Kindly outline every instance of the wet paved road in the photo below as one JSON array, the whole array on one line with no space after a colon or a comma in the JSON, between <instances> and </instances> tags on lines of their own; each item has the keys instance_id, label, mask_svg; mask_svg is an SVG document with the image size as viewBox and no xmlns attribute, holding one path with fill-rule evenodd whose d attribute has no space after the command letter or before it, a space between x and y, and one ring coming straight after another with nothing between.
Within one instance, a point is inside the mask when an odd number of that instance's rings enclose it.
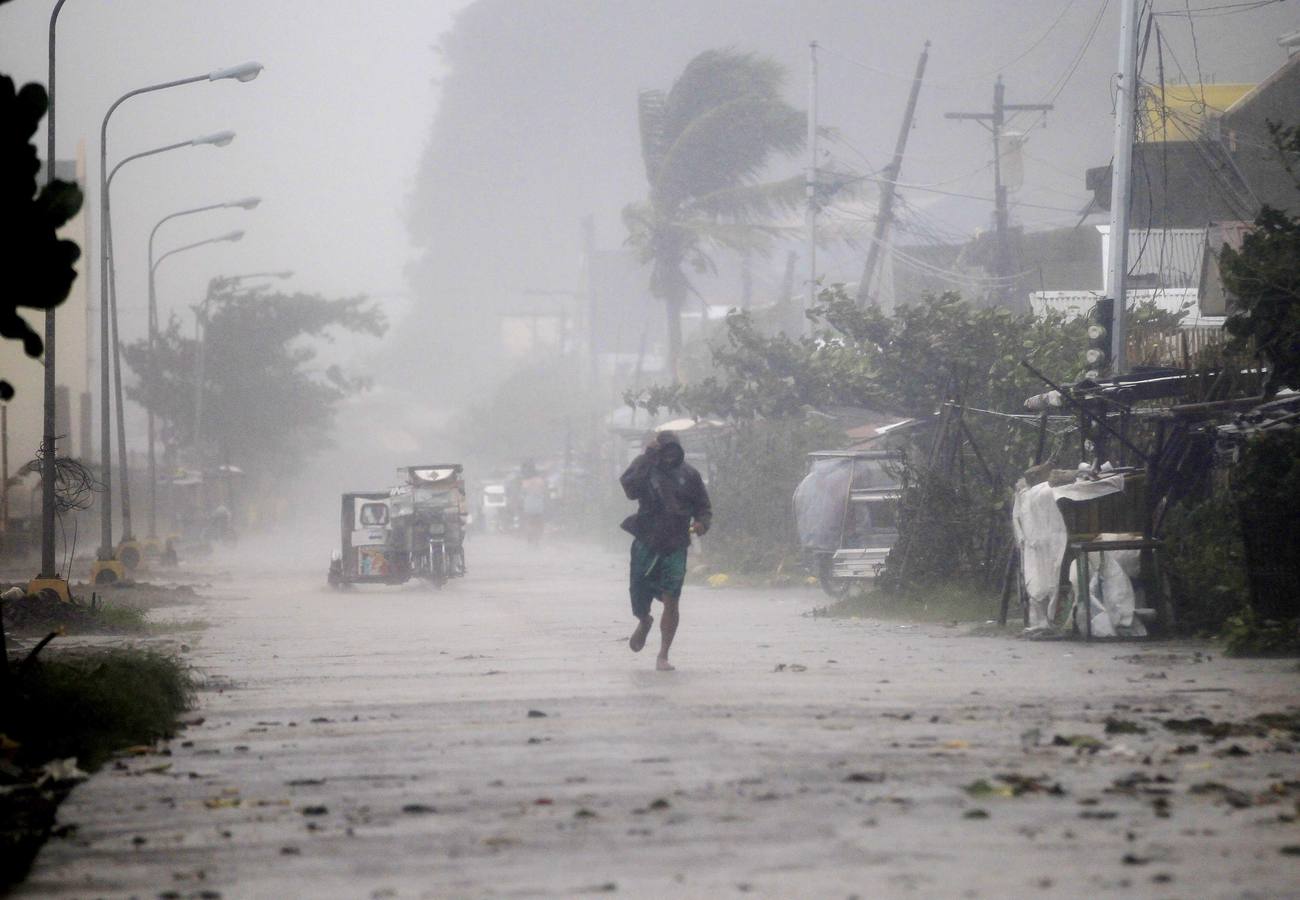
<instances>
[{"instance_id":1,"label":"wet paved road","mask_svg":"<svg viewBox=\"0 0 1300 900\"><path fill-rule=\"evenodd\" d=\"M640 656L630 654L622 556L560 544L531 550L505 538L473 543L470 577L439 595L413 587L330 593L321 586L323 571L222 581L194 612L211 624L190 655L208 679L193 726L171 743L171 755L133 758L78 787L59 815L76 833L48 843L20 897L346 897L569 896L590 891L642 897L817 897L1294 896L1300 883L1300 858L1281 851L1300 844L1296 757L1280 731L1219 741L1167 731L1160 720L1197 716L1237 721L1297 703L1295 662L1205 659L1186 646L1039 644L963 636L959 629L803 617L821 599L812 591L687 591L672 673L653 672L657 633ZM1107 715L1137 723L1147 734L1105 734ZM1055 735L1098 738L1101 747L1052 746ZM1027 776L1012 797L1005 773ZM1234 744L1251 755L1215 755Z\"/></svg>"}]
</instances>

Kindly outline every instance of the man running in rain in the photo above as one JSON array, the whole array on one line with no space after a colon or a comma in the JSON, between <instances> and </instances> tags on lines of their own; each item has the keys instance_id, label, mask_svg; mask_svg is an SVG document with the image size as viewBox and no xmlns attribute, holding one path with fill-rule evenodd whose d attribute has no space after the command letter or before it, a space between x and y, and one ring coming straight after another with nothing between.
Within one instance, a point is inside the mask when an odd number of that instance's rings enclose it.
<instances>
[{"instance_id":1,"label":"man running in rain","mask_svg":"<svg viewBox=\"0 0 1300 900\"><path fill-rule=\"evenodd\" d=\"M638 501L638 511L623 522L621 527L635 537L631 547L630 586L632 610L639 623L628 642L634 653L643 648L652 625L651 604L656 598L663 603L661 626L661 646L656 666L659 671L672 671L668 656L679 622L679 605L691 535L705 535L711 523L711 506L702 478L694 468L685 462L685 453L676 435L669 431L658 432L620 478L626 497Z\"/></svg>"}]
</instances>

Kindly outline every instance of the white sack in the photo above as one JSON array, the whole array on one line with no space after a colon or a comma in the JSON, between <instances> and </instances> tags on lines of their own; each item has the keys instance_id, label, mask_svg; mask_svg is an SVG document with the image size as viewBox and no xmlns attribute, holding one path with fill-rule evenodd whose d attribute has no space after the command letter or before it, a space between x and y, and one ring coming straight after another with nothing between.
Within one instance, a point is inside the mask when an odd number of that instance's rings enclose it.
<instances>
[{"instance_id":1,"label":"white sack","mask_svg":"<svg viewBox=\"0 0 1300 900\"><path fill-rule=\"evenodd\" d=\"M1092 619L1092 634L1097 637L1130 636L1145 636L1147 632L1144 625L1134 614L1138 598L1133 579L1140 573L1140 550L1117 550L1104 553L1094 552L1087 554L1090 576L1088 612ZM1077 566L1070 571L1075 598L1082 596L1078 583ZM1095 538L1100 541L1127 539L1130 535L1102 533ZM1075 613L1077 625L1082 632L1085 626L1081 605L1076 601Z\"/></svg>"}]
</instances>

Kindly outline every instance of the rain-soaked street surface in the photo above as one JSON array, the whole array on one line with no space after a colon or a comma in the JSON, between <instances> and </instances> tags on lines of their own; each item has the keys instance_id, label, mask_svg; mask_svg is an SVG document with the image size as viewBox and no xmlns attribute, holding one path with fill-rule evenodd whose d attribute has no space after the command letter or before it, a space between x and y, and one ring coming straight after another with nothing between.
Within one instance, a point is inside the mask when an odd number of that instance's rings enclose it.
<instances>
[{"instance_id":1,"label":"rain-soaked street surface","mask_svg":"<svg viewBox=\"0 0 1300 900\"><path fill-rule=\"evenodd\" d=\"M217 581L191 614L210 623L189 654L209 684L170 754L127 758L76 789L58 815L76 830L47 844L19 897L439 897L616 892L623 896L936 897L1081 896L1280 897L1300 891L1300 777L1293 735L1252 718L1296 709L1296 662L1224 660L1203 645L1035 643L967 636L964 629L805 616L822 598L806 590L687 590L672 673L653 672L657 632L640 656L630 654L623 556L560 542L533 549L513 540L476 538L469 547L470 576L439 594L413 586L334 593L323 588L324 571L242 571Z\"/></svg>"}]
</instances>

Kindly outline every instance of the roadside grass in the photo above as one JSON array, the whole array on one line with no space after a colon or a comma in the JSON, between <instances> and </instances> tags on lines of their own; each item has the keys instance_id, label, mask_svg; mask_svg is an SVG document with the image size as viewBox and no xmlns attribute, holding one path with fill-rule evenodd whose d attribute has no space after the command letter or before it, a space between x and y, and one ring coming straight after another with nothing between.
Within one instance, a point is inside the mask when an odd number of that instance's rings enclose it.
<instances>
[{"instance_id":1,"label":"roadside grass","mask_svg":"<svg viewBox=\"0 0 1300 900\"><path fill-rule=\"evenodd\" d=\"M1249 607L1227 619L1221 635L1227 655L1241 657L1277 657L1300 656L1300 618L1283 621L1260 620Z\"/></svg>"},{"instance_id":2,"label":"roadside grass","mask_svg":"<svg viewBox=\"0 0 1300 900\"><path fill-rule=\"evenodd\" d=\"M57 808L79 778L68 768L42 774L46 763L75 757L77 768L92 772L117 753L136 745L147 745L175 733L179 715L193 703L194 683L189 669L178 658L150 650L116 648L37 657L29 662L13 659L0 679L0 894L25 877L36 854L51 833Z\"/></svg>"},{"instance_id":3,"label":"roadside grass","mask_svg":"<svg viewBox=\"0 0 1300 900\"><path fill-rule=\"evenodd\" d=\"M872 618L932 623L984 623L997 616L999 599L995 594L963 585L941 584L925 590L903 595L872 589L852 592L842 599L811 611L812 617Z\"/></svg>"},{"instance_id":4,"label":"roadside grass","mask_svg":"<svg viewBox=\"0 0 1300 900\"><path fill-rule=\"evenodd\" d=\"M65 602L48 595L28 594L19 598L0 602L0 612L3 616L4 627L12 634L42 635L51 631L62 631L68 634L123 633L139 634L150 630L148 607L120 602L106 602L93 597L90 603L77 600Z\"/></svg>"},{"instance_id":5,"label":"roadside grass","mask_svg":"<svg viewBox=\"0 0 1300 900\"><path fill-rule=\"evenodd\" d=\"M116 648L39 657L28 666L15 665L0 718L0 731L19 744L16 760L23 765L36 766L51 759L76 757L82 769L97 768L115 752L131 745L147 744L173 734L178 715L190 706L195 688L189 669L178 658L149 649Z\"/></svg>"},{"instance_id":6,"label":"roadside grass","mask_svg":"<svg viewBox=\"0 0 1300 900\"><path fill-rule=\"evenodd\" d=\"M92 609L92 614L96 620L95 624L106 631L140 633L151 629L147 619L147 610L142 608L104 603Z\"/></svg>"}]
</instances>

